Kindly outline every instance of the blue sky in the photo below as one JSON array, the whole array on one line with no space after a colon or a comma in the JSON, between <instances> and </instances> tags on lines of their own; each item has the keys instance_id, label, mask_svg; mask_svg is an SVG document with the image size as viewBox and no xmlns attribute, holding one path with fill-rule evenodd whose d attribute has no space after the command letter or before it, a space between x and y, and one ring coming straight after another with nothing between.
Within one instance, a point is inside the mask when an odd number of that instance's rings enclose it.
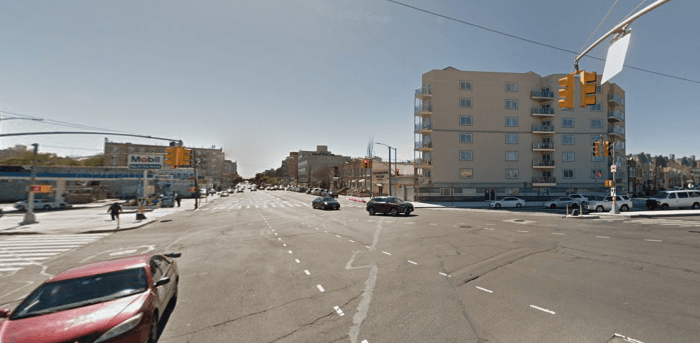
<instances>
[{"instance_id":1,"label":"blue sky","mask_svg":"<svg viewBox=\"0 0 700 343\"><path fill-rule=\"evenodd\" d=\"M425 72L450 66L465 70L515 72L532 71L541 75L570 72L576 56L457 23L383 0L121 1L5 1L0 4L0 111L4 111L135 134L179 139L194 147L223 147L228 159L239 161L239 171L245 178L268 168L277 168L290 151L311 150L326 144L333 153L364 157L369 139L397 147L400 160L413 158L413 94ZM626 90L627 152L700 157L698 102L700 84L627 69L611 80ZM407 0L401 2L485 27L570 50L579 51L615 0L567 1L429 1ZM634 22L633 34L626 64L700 82L698 26L696 16L700 11L700 1L673 0ZM79 157L101 152L105 135L0 137L0 148L21 144L40 143L40 150ZM74 131L79 129L25 120L0 121L0 132ZM591 43L621 20L642 0L619 0ZM580 68L602 72L605 63L584 58ZM109 140L152 144L158 141L112 136ZM608 42L592 51L592 55L605 58ZM376 146L376 153L386 159L386 147Z\"/></svg>"}]
</instances>

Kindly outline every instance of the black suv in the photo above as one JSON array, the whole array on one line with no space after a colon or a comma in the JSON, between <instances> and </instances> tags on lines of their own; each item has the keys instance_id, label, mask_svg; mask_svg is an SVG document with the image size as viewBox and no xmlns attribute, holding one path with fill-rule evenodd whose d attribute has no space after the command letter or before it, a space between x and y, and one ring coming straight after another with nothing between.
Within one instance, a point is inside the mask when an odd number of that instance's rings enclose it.
<instances>
[{"instance_id":1,"label":"black suv","mask_svg":"<svg viewBox=\"0 0 700 343\"><path fill-rule=\"evenodd\" d=\"M367 204L366 209L370 215L375 215L375 213L389 213L393 216L396 216L400 213L404 213L408 216L412 212L414 211L414 207L410 202L406 202L398 198L394 197L378 197L370 200Z\"/></svg>"}]
</instances>

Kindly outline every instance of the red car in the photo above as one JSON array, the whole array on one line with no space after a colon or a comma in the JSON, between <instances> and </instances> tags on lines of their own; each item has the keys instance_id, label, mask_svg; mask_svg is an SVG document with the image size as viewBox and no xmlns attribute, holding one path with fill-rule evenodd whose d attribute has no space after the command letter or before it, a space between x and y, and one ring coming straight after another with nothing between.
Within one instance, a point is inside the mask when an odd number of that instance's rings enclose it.
<instances>
[{"instance_id":1,"label":"red car","mask_svg":"<svg viewBox=\"0 0 700 343\"><path fill-rule=\"evenodd\" d=\"M0 318L5 318L0 324L0 343L41 343L48 342L73 343L156 342L158 335L158 323L168 305L174 306L177 300L179 279L177 265L173 258L180 257L179 253L162 255L141 255L90 264L67 270L49 279L30 294L25 299L13 312L5 308L0 310Z\"/></svg>"}]
</instances>

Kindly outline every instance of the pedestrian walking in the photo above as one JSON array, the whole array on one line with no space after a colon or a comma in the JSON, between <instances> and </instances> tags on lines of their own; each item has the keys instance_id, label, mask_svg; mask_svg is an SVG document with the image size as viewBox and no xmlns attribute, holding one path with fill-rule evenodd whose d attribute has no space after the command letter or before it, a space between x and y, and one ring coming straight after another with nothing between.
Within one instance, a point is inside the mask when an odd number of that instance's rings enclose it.
<instances>
[{"instance_id":1,"label":"pedestrian walking","mask_svg":"<svg viewBox=\"0 0 700 343\"><path fill-rule=\"evenodd\" d=\"M176 194L175 200L177 204L177 207L180 207L181 202L182 198L179 194Z\"/></svg>"},{"instance_id":2,"label":"pedestrian walking","mask_svg":"<svg viewBox=\"0 0 700 343\"><path fill-rule=\"evenodd\" d=\"M122 209L118 202L114 202L108 209L108 214L109 212L113 221L114 221L116 217L117 223L117 228L119 228L120 221L119 220L119 213L122 212Z\"/></svg>"}]
</instances>

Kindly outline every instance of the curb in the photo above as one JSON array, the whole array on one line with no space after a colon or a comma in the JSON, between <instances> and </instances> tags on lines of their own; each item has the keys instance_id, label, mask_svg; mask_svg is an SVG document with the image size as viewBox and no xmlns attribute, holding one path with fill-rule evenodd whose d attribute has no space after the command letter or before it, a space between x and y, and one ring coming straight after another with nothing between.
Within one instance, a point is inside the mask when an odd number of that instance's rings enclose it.
<instances>
[{"instance_id":1,"label":"curb","mask_svg":"<svg viewBox=\"0 0 700 343\"><path fill-rule=\"evenodd\" d=\"M124 231L128 231L138 229L155 222L158 222L159 220L154 219L138 225L132 227L115 229L94 230L79 232L76 234L86 234L107 233L115 233Z\"/></svg>"}]
</instances>

